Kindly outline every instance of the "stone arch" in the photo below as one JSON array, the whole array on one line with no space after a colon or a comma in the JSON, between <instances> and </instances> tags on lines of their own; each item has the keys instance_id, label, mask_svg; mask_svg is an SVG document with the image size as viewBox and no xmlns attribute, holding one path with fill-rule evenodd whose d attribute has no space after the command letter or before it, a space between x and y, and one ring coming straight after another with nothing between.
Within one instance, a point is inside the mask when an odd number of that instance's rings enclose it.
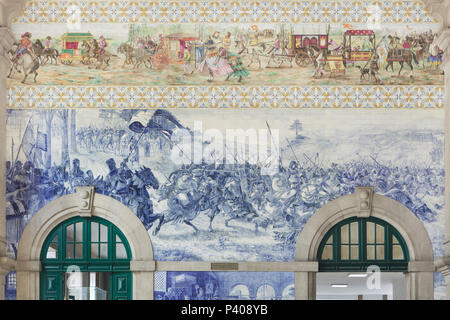
<instances>
[{"instance_id":1,"label":"stone arch","mask_svg":"<svg viewBox=\"0 0 450 320\"><path fill-rule=\"evenodd\" d=\"M373 193L373 188L356 188L355 193L338 198L320 208L307 222L299 236L296 247L295 256L295 261L306 261L317 262L316 257L320 242L328 230L341 221L350 217L367 217L372 216L386 221L399 231L406 242L410 257L407 275L407 288L406 297L410 299L433 299L433 285L434 259L432 245L428 234L422 222L404 205L388 197ZM316 271L306 273L296 273L296 299L315 299Z\"/></svg>"},{"instance_id":2,"label":"stone arch","mask_svg":"<svg viewBox=\"0 0 450 320\"><path fill-rule=\"evenodd\" d=\"M28 223L21 237L18 248L17 267L17 299L39 299L39 272L41 271L40 254L43 244L48 235L59 223L76 216L92 216L104 218L118 227L128 240L132 254L132 259L130 263L130 270L133 274L133 299L153 299L153 273L155 269L152 246L149 235L141 222L131 210L117 200L101 194L96 194L93 187L79 187L76 193L63 196L51 202L38 211Z\"/></svg>"}]
</instances>

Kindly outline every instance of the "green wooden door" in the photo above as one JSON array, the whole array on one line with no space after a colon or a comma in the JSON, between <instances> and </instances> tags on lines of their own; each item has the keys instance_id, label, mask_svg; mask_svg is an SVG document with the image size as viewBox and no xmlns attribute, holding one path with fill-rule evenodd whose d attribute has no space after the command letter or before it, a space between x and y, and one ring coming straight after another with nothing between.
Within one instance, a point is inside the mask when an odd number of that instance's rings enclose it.
<instances>
[{"instance_id":1,"label":"green wooden door","mask_svg":"<svg viewBox=\"0 0 450 320\"><path fill-rule=\"evenodd\" d=\"M131 300L132 294L132 276L130 272L124 273L115 273L111 274L110 285L110 300Z\"/></svg>"},{"instance_id":2,"label":"green wooden door","mask_svg":"<svg viewBox=\"0 0 450 320\"><path fill-rule=\"evenodd\" d=\"M63 296L63 291L64 285L63 274L60 272L50 272L42 271L40 277L40 282L41 286L40 291L40 300L61 300Z\"/></svg>"},{"instance_id":3,"label":"green wooden door","mask_svg":"<svg viewBox=\"0 0 450 320\"><path fill-rule=\"evenodd\" d=\"M76 217L60 223L48 236L44 243L41 252L42 271L40 275L40 298L46 300L59 300L64 299L64 293L66 289L65 273L75 269L80 272L110 272L109 285L109 300L127 300L132 299L132 275L130 271L131 251L127 239L118 228L107 220L96 217L86 218Z\"/></svg>"}]
</instances>

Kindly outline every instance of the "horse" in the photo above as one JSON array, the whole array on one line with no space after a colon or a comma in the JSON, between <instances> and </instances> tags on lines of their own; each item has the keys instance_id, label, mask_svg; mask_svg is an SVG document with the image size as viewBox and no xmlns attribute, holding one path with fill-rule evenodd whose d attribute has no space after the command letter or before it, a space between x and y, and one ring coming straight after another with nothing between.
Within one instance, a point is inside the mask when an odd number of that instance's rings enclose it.
<instances>
[{"instance_id":1,"label":"horse","mask_svg":"<svg viewBox=\"0 0 450 320\"><path fill-rule=\"evenodd\" d=\"M202 210L201 201L204 197L199 193L194 193L193 195L189 193L176 193L175 190L174 185L165 185L161 187L160 191L163 197L167 199L167 204L169 208L162 213L163 217L153 232L153 235L157 235L163 225L170 222L175 223L183 223L194 229L194 233L197 234L199 230L191 221L197 217Z\"/></svg>"},{"instance_id":2,"label":"horse","mask_svg":"<svg viewBox=\"0 0 450 320\"><path fill-rule=\"evenodd\" d=\"M260 56L264 55L266 53L267 49L266 45L264 43L260 43L254 46L251 46L250 48L245 45L244 41L240 40L235 40L235 48L239 49L238 55L240 55L241 56L243 61L245 60L248 62L247 67L250 67L254 62L258 63L258 69L261 69L261 61Z\"/></svg>"},{"instance_id":3,"label":"horse","mask_svg":"<svg viewBox=\"0 0 450 320\"><path fill-rule=\"evenodd\" d=\"M153 234L157 233L165 218L163 214L155 214L153 210L153 204L148 193L147 188L159 189L159 183L157 179L150 168L144 166L137 170L136 170L131 180L131 184L127 186L126 191L128 197L137 202L136 207L136 214L143 223L146 229L149 230L153 225L156 220L159 220L158 230Z\"/></svg>"},{"instance_id":4,"label":"horse","mask_svg":"<svg viewBox=\"0 0 450 320\"><path fill-rule=\"evenodd\" d=\"M112 54L105 50L105 51L101 53L101 50L97 42L94 38L90 46L93 54L93 58L97 60L97 64L94 69L100 69L105 63L105 68L104 66L103 70L107 70L105 69L110 66L109 64L111 57L116 55ZM93 67L89 67L90 69Z\"/></svg>"},{"instance_id":5,"label":"horse","mask_svg":"<svg viewBox=\"0 0 450 320\"><path fill-rule=\"evenodd\" d=\"M59 56L59 51L53 48L49 48L46 50L42 43L38 38L33 45L33 51L39 58L42 65L46 64L50 59L50 63L53 63L53 60L57 66L58 62L57 64L57 59Z\"/></svg>"},{"instance_id":6,"label":"horse","mask_svg":"<svg viewBox=\"0 0 450 320\"><path fill-rule=\"evenodd\" d=\"M117 53L124 54L125 54L125 58L122 68L126 66L124 65L129 65L133 64L134 66L134 63L133 58L134 60L133 53L134 49L130 44L126 43L122 43L117 49Z\"/></svg>"},{"instance_id":7,"label":"horse","mask_svg":"<svg viewBox=\"0 0 450 320\"><path fill-rule=\"evenodd\" d=\"M83 47L83 53L81 59L81 63L84 64L88 65L92 63L91 60L91 59L95 58L95 54L93 50L93 48L89 42L85 40L83 40L81 46L82 49Z\"/></svg>"},{"instance_id":8,"label":"horse","mask_svg":"<svg viewBox=\"0 0 450 320\"><path fill-rule=\"evenodd\" d=\"M398 62L400 65L400 69L398 73L399 76L401 72L402 71L404 62L406 62L409 66L412 72L413 70L413 66L412 61L416 62L414 63L419 64L415 53L410 49L396 49L392 48L388 51L387 55L387 59L386 57L387 64L385 68L387 72L390 65L392 72L394 72L394 65L393 67L394 62Z\"/></svg>"},{"instance_id":9,"label":"horse","mask_svg":"<svg viewBox=\"0 0 450 320\"><path fill-rule=\"evenodd\" d=\"M30 74L34 74L34 83L38 75L37 70L39 69L40 65L38 57L33 57L30 52L26 51L19 56L21 57L13 58L18 49L19 44L15 43L12 48L8 52L10 56L10 60L12 61L12 65L9 71L7 78L11 78L11 76L14 70L20 72L18 66L22 67L24 73L24 77L21 83L25 83L26 79Z\"/></svg>"}]
</instances>

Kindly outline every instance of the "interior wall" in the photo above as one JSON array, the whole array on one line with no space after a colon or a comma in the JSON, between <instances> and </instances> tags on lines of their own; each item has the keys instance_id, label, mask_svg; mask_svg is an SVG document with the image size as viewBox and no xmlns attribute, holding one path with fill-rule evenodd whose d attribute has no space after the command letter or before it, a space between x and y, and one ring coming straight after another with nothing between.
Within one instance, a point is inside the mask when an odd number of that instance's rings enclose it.
<instances>
[{"instance_id":1,"label":"interior wall","mask_svg":"<svg viewBox=\"0 0 450 320\"><path fill-rule=\"evenodd\" d=\"M257 6L251 13L243 4L235 3L223 20L218 20L213 10L205 10L207 18L200 19L199 12L175 2L168 11L158 4L149 8L126 1L116 6L98 2L82 3L80 13L68 21L56 12L67 10L59 1L47 6L42 0L28 5L10 27L16 40L25 39L28 31L34 44L37 40L64 55L57 60L44 56L34 83L34 73L22 83L23 73L13 72L7 83L6 155L7 177L6 235L8 255L14 257L22 231L31 217L47 203L65 194L74 192L76 186L96 186L96 191L113 197L132 209L142 221L151 236L156 261L293 261L296 241L305 223L320 207L341 196L352 193L357 186L374 186L374 191L394 199L408 207L424 224L432 241L435 259L443 256L444 222L443 102L444 82L439 66L442 62L442 51L430 45L440 27L420 2L385 2L380 8L371 4L368 16L354 3L345 4L353 14L338 10L328 1L316 3L308 15L299 15L305 4L286 3L299 11L286 11L274 4ZM96 39L101 47L102 36L106 43L104 59L82 57L81 41ZM315 55L313 59L294 60L294 47L321 40L326 35L325 49L304 52ZM247 145L257 146L254 153L236 152L234 145L222 146L228 134L247 135ZM410 56L413 71L406 61L399 75L400 65L397 61L387 70L392 55L409 51L412 45L414 54ZM338 62L321 63L323 56L343 56L347 46L352 46L345 67ZM142 47L152 47L152 40L166 56L156 59L149 58ZM137 49L137 56L131 59L119 48L124 42ZM221 47L232 53L214 61L201 55L207 53L214 56ZM379 57L368 61L364 57L373 49ZM435 279L436 295L443 290L442 282ZM226 1L219 4L219 11L227 6ZM370 72L376 65L379 70L373 76ZM346 74L339 72L342 65ZM160 225L162 215L166 222Z\"/></svg>"}]
</instances>

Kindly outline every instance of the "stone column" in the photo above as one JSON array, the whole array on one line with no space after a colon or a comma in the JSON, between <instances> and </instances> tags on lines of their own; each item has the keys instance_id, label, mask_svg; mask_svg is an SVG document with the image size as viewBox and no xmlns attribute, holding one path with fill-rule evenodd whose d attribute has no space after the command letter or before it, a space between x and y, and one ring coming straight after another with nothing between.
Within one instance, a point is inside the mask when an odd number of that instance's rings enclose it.
<instances>
[{"instance_id":1,"label":"stone column","mask_svg":"<svg viewBox=\"0 0 450 320\"><path fill-rule=\"evenodd\" d=\"M4 300L4 289L5 275L14 269L14 263L10 259L6 257L7 248L6 235L6 152L5 148L6 134L6 95L7 91L6 84L6 77L10 64L6 55L13 42L13 37L8 27L0 27L0 107L0 139L2 146L0 150L0 230L0 300Z\"/></svg>"},{"instance_id":2,"label":"stone column","mask_svg":"<svg viewBox=\"0 0 450 320\"><path fill-rule=\"evenodd\" d=\"M450 199L450 51L450 29L444 29L439 36L432 44L432 46L437 45L440 49L444 50L443 62L441 68L445 74L445 97L444 102L445 116L444 120L445 126L444 138L445 148L444 156L445 166L445 199ZM436 263L437 271L441 271L446 280L446 294L447 300L450 300L450 272L448 272L450 269L450 205L447 200L445 207L445 241L444 239L445 256Z\"/></svg>"},{"instance_id":3,"label":"stone column","mask_svg":"<svg viewBox=\"0 0 450 320\"><path fill-rule=\"evenodd\" d=\"M156 268L156 264L154 260L144 261L140 261L132 260L130 264L130 270L133 276L133 300L154 300L154 272Z\"/></svg>"}]
</instances>

